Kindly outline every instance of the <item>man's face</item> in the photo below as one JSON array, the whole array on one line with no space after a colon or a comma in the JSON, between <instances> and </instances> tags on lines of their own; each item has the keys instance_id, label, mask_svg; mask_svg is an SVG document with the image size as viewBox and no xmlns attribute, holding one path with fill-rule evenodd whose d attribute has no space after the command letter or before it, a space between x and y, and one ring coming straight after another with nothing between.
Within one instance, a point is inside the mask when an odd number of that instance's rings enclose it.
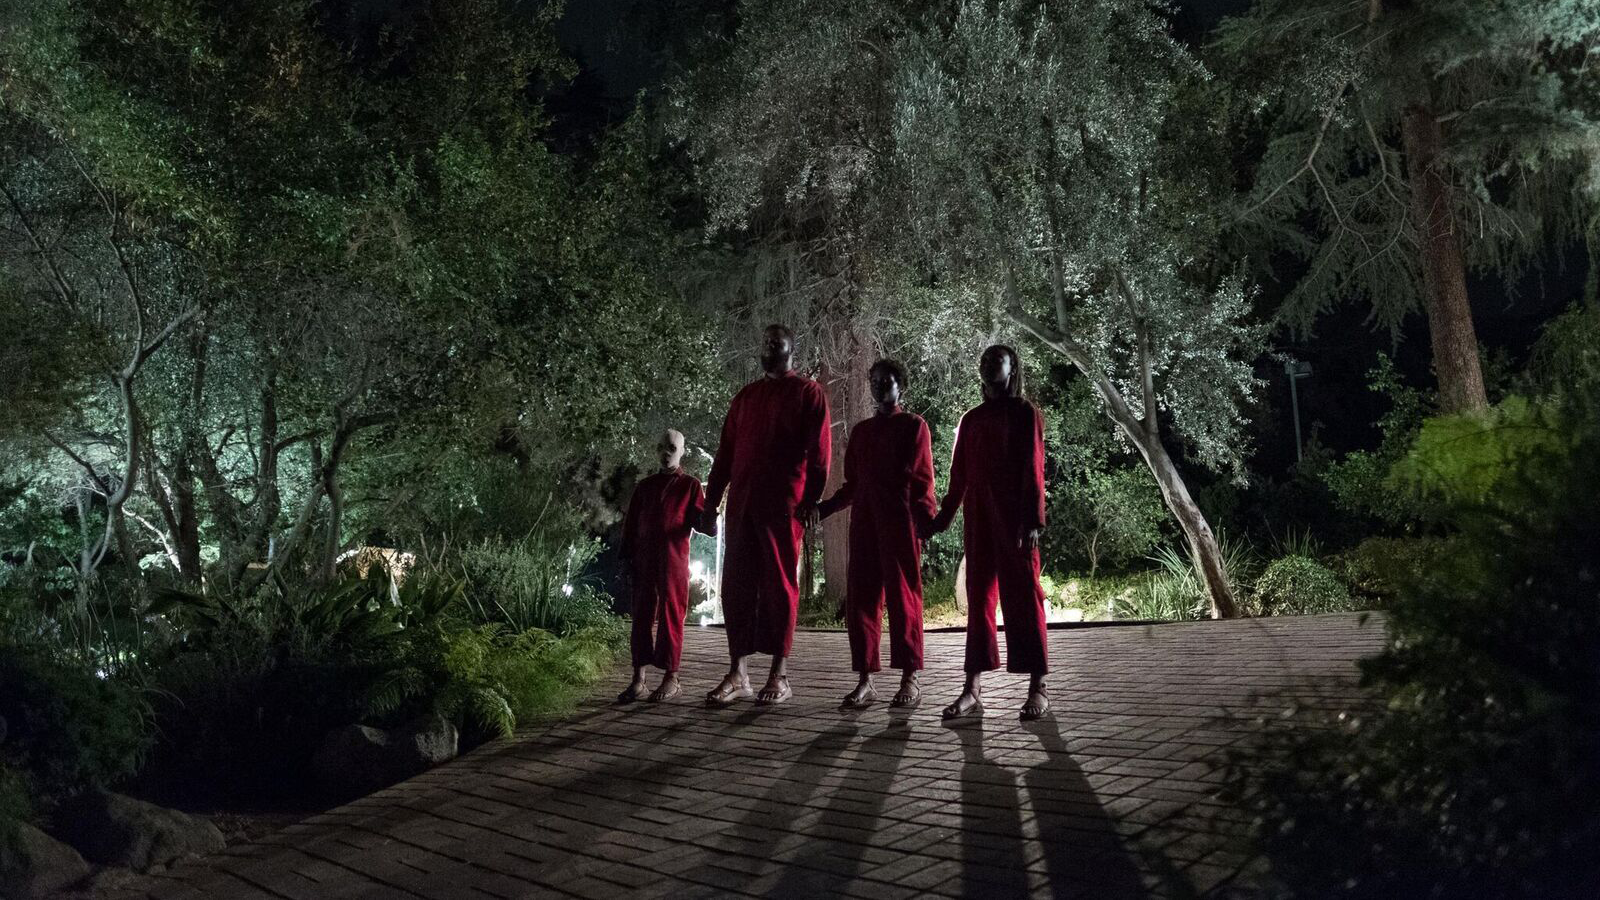
<instances>
[{"instance_id":1,"label":"man's face","mask_svg":"<svg viewBox=\"0 0 1600 900\"><path fill-rule=\"evenodd\" d=\"M881 366L872 370L869 377L871 394L875 402L880 405L895 405L899 403L902 388L896 375L892 370L885 366Z\"/></svg>"},{"instance_id":2,"label":"man's face","mask_svg":"<svg viewBox=\"0 0 1600 900\"><path fill-rule=\"evenodd\" d=\"M793 351L793 340L784 332L775 328L769 328L764 332L761 356L762 367L765 372L774 373L786 371L789 367Z\"/></svg>"},{"instance_id":3,"label":"man's face","mask_svg":"<svg viewBox=\"0 0 1600 900\"><path fill-rule=\"evenodd\" d=\"M680 464L684 451L684 438L679 432L669 430L662 435L656 447L661 464L663 468L675 468Z\"/></svg>"},{"instance_id":4,"label":"man's face","mask_svg":"<svg viewBox=\"0 0 1600 900\"><path fill-rule=\"evenodd\" d=\"M1012 378L1012 360L1009 354L998 348L988 348L980 359L979 368L980 379L987 386L1000 393L1005 393Z\"/></svg>"}]
</instances>

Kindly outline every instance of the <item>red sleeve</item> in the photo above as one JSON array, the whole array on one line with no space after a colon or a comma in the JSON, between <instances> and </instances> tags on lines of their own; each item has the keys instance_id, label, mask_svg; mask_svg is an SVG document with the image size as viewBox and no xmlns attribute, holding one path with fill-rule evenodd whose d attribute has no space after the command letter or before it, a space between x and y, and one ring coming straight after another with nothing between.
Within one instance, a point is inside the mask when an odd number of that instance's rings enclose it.
<instances>
[{"instance_id":1,"label":"red sleeve","mask_svg":"<svg viewBox=\"0 0 1600 900\"><path fill-rule=\"evenodd\" d=\"M939 512L934 493L934 471L931 453L931 441L929 429L925 421L919 420L914 441L908 495L914 520L923 523L931 522Z\"/></svg>"},{"instance_id":2,"label":"red sleeve","mask_svg":"<svg viewBox=\"0 0 1600 900\"><path fill-rule=\"evenodd\" d=\"M806 480L802 504L815 504L825 488L831 459L831 423L826 394L820 384L812 381L809 401L806 408L803 435L808 435L808 446L806 456Z\"/></svg>"},{"instance_id":3,"label":"red sleeve","mask_svg":"<svg viewBox=\"0 0 1600 900\"><path fill-rule=\"evenodd\" d=\"M743 392L741 391L734 399L726 416L714 460L705 487L704 508L714 510L720 505L730 480L735 450L736 418Z\"/></svg>"},{"instance_id":4,"label":"red sleeve","mask_svg":"<svg viewBox=\"0 0 1600 900\"><path fill-rule=\"evenodd\" d=\"M1030 403L1028 407L1032 420L1031 439L1023 445L1029 448L1029 458L1023 470L1026 474L1021 509L1025 519L1032 518L1022 523L1024 527L1030 530L1044 527L1046 507L1045 468L1045 450L1043 436L1043 417L1040 411Z\"/></svg>"},{"instance_id":5,"label":"red sleeve","mask_svg":"<svg viewBox=\"0 0 1600 900\"><path fill-rule=\"evenodd\" d=\"M692 528L698 528L705 508L705 499L701 483L691 476L692 485L689 498L689 507L686 511L687 520Z\"/></svg>"},{"instance_id":6,"label":"red sleeve","mask_svg":"<svg viewBox=\"0 0 1600 900\"><path fill-rule=\"evenodd\" d=\"M933 531L941 531L948 528L962 502L965 490L965 463L967 452L965 448L964 433L965 415L958 426L952 456L948 489L932 525Z\"/></svg>"}]
</instances>

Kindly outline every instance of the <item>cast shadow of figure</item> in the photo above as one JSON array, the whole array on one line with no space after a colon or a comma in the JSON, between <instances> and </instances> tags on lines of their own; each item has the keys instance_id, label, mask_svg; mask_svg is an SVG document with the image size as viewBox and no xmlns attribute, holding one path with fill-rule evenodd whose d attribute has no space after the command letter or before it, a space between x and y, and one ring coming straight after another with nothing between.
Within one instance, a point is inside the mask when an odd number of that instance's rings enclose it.
<instances>
[{"instance_id":1,"label":"cast shadow of figure","mask_svg":"<svg viewBox=\"0 0 1600 900\"><path fill-rule=\"evenodd\" d=\"M911 733L907 728L893 726L883 732L865 735L856 748L856 756L847 767L835 766L846 782L831 789L828 803L814 825L805 831L806 842L799 853L789 861L780 879L764 895L773 898L837 895L843 887L859 877L866 853L890 793L889 787L900 768Z\"/></svg>"},{"instance_id":2,"label":"cast shadow of figure","mask_svg":"<svg viewBox=\"0 0 1600 900\"><path fill-rule=\"evenodd\" d=\"M961 859L961 895L970 898L1024 897L1028 895L1027 850L1023 827L1018 779L1005 765L991 760L984 753L985 734L992 724L981 721L948 728L961 742L962 762L960 773Z\"/></svg>"},{"instance_id":3,"label":"cast shadow of figure","mask_svg":"<svg viewBox=\"0 0 1600 900\"><path fill-rule=\"evenodd\" d=\"M1073 759L1054 721L1046 719L1023 727L1023 732L1036 735L1045 758L1026 769L1023 779L1033 810L1051 898L1092 897L1110 900L1145 897L1150 893L1134 857L1117 831L1115 819L1105 810L1081 769Z\"/></svg>"},{"instance_id":4,"label":"cast shadow of figure","mask_svg":"<svg viewBox=\"0 0 1600 900\"><path fill-rule=\"evenodd\" d=\"M1095 898L1099 900L1136 900L1149 894L1135 859L1118 836L1113 818L1106 812L1083 773L1071 757L1054 721L1047 720L1018 730L986 723L951 729L961 741L963 757L961 772L962 836L962 896L972 898L1024 897L1036 893L1054 898ZM990 746L995 758L985 755L985 742L995 745L1002 734L1015 739L1031 733L1040 739L1036 752L1012 739L1003 747ZM1025 803L1031 808L1035 838L1025 835ZM1029 766L1025 757L1039 758Z\"/></svg>"}]
</instances>

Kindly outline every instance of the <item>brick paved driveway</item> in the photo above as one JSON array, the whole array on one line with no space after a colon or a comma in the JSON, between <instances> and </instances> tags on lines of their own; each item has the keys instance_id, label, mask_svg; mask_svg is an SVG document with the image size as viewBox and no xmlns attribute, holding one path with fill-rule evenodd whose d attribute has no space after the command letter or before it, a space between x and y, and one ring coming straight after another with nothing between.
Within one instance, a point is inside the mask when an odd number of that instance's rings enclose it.
<instances>
[{"instance_id":1,"label":"brick paved driveway","mask_svg":"<svg viewBox=\"0 0 1600 900\"><path fill-rule=\"evenodd\" d=\"M695 702L724 667L722 632L691 628L685 659L686 694L671 704L606 705L627 677L619 672L573 717L490 745L408 782L313 818L266 839L146 880L148 897L392 898L844 896L881 900L924 895L1000 897L1254 896L1263 867L1241 845L1247 818L1215 798L1223 749L1248 744L1257 718L1296 704L1337 708L1357 700L1353 660L1381 647L1381 622L1338 616L1052 630L1054 719L1023 725L1015 717L1026 682L1022 676L991 676L982 724L946 728L937 712L958 691L962 634L929 634L924 706L907 715L886 708L842 714L836 701L853 685L843 633L807 632L797 636L792 672L797 697L786 706L708 711Z\"/></svg>"}]
</instances>

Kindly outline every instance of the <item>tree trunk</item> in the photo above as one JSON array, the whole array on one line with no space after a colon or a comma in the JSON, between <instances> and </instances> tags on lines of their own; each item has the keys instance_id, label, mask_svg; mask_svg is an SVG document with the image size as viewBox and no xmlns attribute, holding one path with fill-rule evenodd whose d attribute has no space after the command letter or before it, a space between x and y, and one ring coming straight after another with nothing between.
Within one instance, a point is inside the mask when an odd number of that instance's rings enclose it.
<instances>
[{"instance_id":1,"label":"tree trunk","mask_svg":"<svg viewBox=\"0 0 1600 900\"><path fill-rule=\"evenodd\" d=\"M1130 434L1150 470L1158 482L1165 504L1182 529L1193 561L1205 585L1210 601L1211 618L1232 618L1240 615L1219 543L1203 514L1194 502L1180 473L1158 437Z\"/></svg>"},{"instance_id":2,"label":"tree trunk","mask_svg":"<svg viewBox=\"0 0 1600 900\"><path fill-rule=\"evenodd\" d=\"M1012 296L1011 318L1052 349L1061 354L1088 378L1105 405L1108 415L1137 448L1157 482L1167 508L1184 532L1193 562L1208 592L1211 618L1234 618L1239 612L1220 547L1205 517L1193 500L1179 471L1161 441L1153 404L1153 391L1146 380L1146 403L1151 406L1148 420L1136 415L1114 383L1101 373L1087 354L1066 336L1023 313L1013 294L1015 286L1008 283L1007 294Z\"/></svg>"},{"instance_id":3,"label":"tree trunk","mask_svg":"<svg viewBox=\"0 0 1600 900\"><path fill-rule=\"evenodd\" d=\"M848 449L848 437L854 424L872 414L868 376L872 361L872 342L856 328L851 327L847 355L842 368L825 368L822 374L828 394L834 435L833 456L824 496L831 496L844 481L844 457ZM851 511L845 510L835 514L822 523L822 536L825 598L830 606L837 607L845 603L849 554L848 533Z\"/></svg>"},{"instance_id":4,"label":"tree trunk","mask_svg":"<svg viewBox=\"0 0 1600 900\"><path fill-rule=\"evenodd\" d=\"M1465 263L1460 234L1454 220L1451 190L1441 171L1443 138L1441 124L1430 109L1420 105L1407 108L1402 119L1402 136L1411 191L1411 214L1419 235L1425 313L1428 319L1434 368L1439 385L1442 408L1447 412L1479 411L1487 406L1478 348L1465 281Z\"/></svg>"}]
</instances>

